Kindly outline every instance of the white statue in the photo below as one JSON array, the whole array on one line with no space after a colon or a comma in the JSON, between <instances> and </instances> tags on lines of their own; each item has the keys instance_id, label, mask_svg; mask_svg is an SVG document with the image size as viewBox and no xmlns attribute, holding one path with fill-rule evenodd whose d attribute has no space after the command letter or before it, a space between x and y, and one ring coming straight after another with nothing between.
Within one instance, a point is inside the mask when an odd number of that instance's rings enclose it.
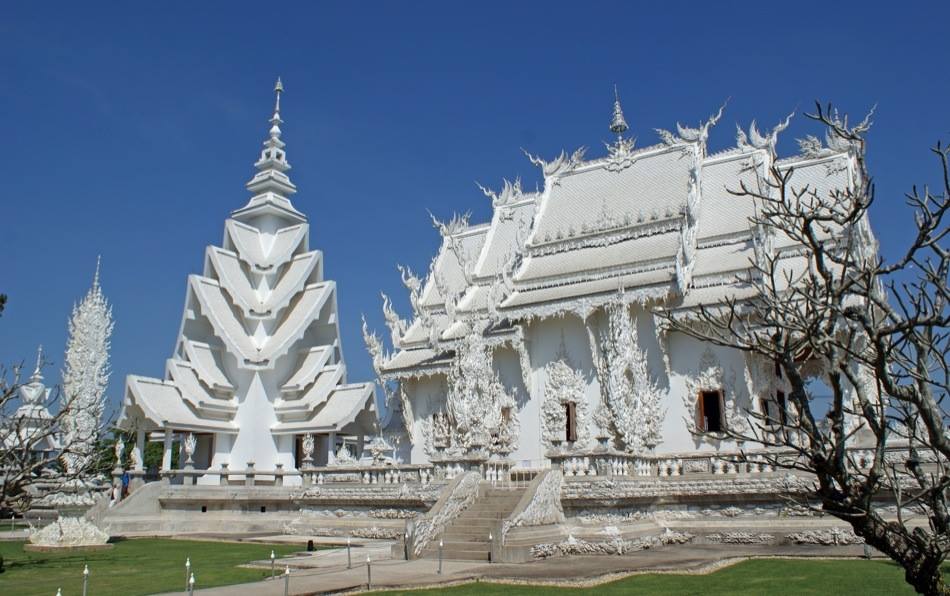
<instances>
[{"instance_id":1,"label":"white statue","mask_svg":"<svg viewBox=\"0 0 950 596\"><path fill-rule=\"evenodd\" d=\"M303 437L302 442L302 449L304 457L305 462L309 462L312 461L312 455L314 451L315 446L315 442L313 434L308 434Z\"/></svg>"},{"instance_id":2,"label":"white statue","mask_svg":"<svg viewBox=\"0 0 950 596\"><path fill-rule=\"evenodd\" d=\"M124 450L125 446L120 436L116 441L114 449L116 461L116 468L122 468Z\"/></svg>"},{"instance_id":3,"label":"white statue","mask_svg":"<svg viewBox=\"0 0 950 596\"><path fill-rule=\"evenodd\" d=\"M197 439L193 432L189 432L186 436L183 442L183 446L186 459L186 464L193 464L193 456L195 452L197 444Z\"/></svg>"}]
</instances>

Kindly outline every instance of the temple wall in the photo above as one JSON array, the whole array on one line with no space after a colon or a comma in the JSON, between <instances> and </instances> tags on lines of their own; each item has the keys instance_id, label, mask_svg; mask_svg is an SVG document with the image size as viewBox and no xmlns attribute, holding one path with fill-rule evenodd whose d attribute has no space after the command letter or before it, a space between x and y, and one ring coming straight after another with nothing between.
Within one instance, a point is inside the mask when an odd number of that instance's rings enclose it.
<instances>
[{"instance_id":1,"label":"temple wall","mask_svg":"<svg viewBox=\"0 0 950 596\"><path fill-rule=\"evenodd\" d=\"M516 350L507 346L495 348L493 356L493 365L508 393L514 397L517 405L517 412L520 429L517 449L510 455L511 459L517 462L525 462L536 461L543 457L540 451L540 444L537 439L540 431L540 411L538 398L525 387L521 370L520 358ZM531 464L525 463L525 467Z\"/></svg>"},{"instance_id":2,"label":"temple wall","mask_svg":"<svg viewBox=\"0 0 950 596\"><path fill-rule=\"evenodd\" d=\"M691 435L687 427L686 420L696 418L695 410L687 408L683 396L689 393L688 379L700 374L700 364L705 351L709 350L722 368L723 376L723 386L727 400L732 391L740 409L750 408L750 400L745 378L745 356L741 351L705 343L679 333L672 333L668 339L670 364L670 373L668 394L665 403L667 408L663 426L663 442L655 449L659 453L698 451L713 451L719 449L736 449L735 442L721 441L707 437L701 438Z\"/></svg>"},{"instance_id":3,"label":"temple wall","mask_svg":"<svg viewBox=\"0 0 950 596\"><path fill-rule=\"evenodd\" d=\"M405 390L411 402L414 416L412 445L410 455L412 463L429 463L429 457L425 450L426 440L423 429L434 413L444 408L446 389L445 377L441 375L426 377L403 381L405 385Z\"/></svg>"},{"instance_id":4,"label":"temple wall","mask_svg":"<svg viewBox=\"0 0 950 596\"><path fill-rule=\"evenodd\" d=\"M526 434L524 422L522 422L522 441L535 445L535 451L530 459L538 462L545 457L541 436L541 410L545 395L545 386L547 379L545 367L566 355L569 365L576 370L581 372L587 384L584 396L588 404L588 412L592 414L600 402L600 386L596 375L588 339L587 331L582 320L575 316L549 318L531 323L526 334L531 365L531 406L536 424L529 438ZM591 421L589 415L587 420L579 420L577 424L590 425Z\"/></svg>"}]
</instances>

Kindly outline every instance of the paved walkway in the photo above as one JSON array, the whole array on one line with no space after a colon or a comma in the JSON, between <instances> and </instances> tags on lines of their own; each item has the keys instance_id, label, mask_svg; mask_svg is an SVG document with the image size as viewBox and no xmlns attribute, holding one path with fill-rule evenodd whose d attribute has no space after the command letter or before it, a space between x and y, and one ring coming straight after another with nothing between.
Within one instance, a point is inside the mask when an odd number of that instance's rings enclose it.
<instances>
[{"instance_id":1,"label":"paved walkway","mask_svg":"<svg viewBox=\"0 0 950 596\"><path fill-rule=\"evenodd\" d=\"M820 547L806 546L697 545L665 547L641 551L623 556L581 556L558 558L521 564L487 564L478 562L444 561L442 575L437 574L438 562L433 560L385 560L372 563L372 588L418 587L477 580L516 581L543 584L590 584L639 572L698 572L713 567L719 562L759 556L824 557L860 557L863 553L863 546ZM358 560L354 550L353 569L347 569L345 563L291 570L288 593L296 596L363 590L367 588L367 570L364 556ZM203 595L241 595L280 596L284 595L284 580L280 577L274 580L197 591Z\"/></svg>"}]
</instances>

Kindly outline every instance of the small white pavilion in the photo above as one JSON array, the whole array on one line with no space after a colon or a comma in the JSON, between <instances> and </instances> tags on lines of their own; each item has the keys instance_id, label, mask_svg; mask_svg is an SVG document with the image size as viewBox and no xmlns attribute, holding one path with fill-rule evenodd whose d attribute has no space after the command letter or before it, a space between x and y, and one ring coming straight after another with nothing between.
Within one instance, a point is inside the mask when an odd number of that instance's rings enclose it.
<instances>
[{"instance_id":1,"label":"small white pavilion","mask_svg":"<svg viewBox=\"0 0 950 596\"><path fill-rule=\"evenodd\" d=\"M119 427L138 431L132 457L137 473L141 473L145 439L164 441L163 472L184 469L201 484L228 484L228 470L240 475L242 485L251 469L257 482L301 483L295 472L303 466L332 464L337 447L345 440L361 449L364 435L373 432L377 417L373 383L348 383L339 334L335 283L323 278L322 251L310 250L307 217L293 206L289 198L297 191L287 174L290 168L281 134L280 100L283 87L278 79L272 124L253 177L246 185L253 197L226 220L223 245L206 248L203 275L189 275L184 311L175 350L166 363L164 379L128 375ZM173 441L180 440L179 461L172 463Z\"/></svg>"},{"instance_id":2,"label":"small white pavilion","mask_svg":"<svg viewBox=\"0 0 950 596\"><path fill-rule=\"evenodd\" d=\"M43 362L43 348L39 345L36 366L28 382L17 387L20 405L12 416L6 420L6 424L0 431L4 448L10 450L28 448L31 457L36 461L49 458L51 454L59 451L61 447L61 439L57 430L53 425L53 418L48 409L49 391L45 384L41 370Z\"/></svg>"}]
</instances>

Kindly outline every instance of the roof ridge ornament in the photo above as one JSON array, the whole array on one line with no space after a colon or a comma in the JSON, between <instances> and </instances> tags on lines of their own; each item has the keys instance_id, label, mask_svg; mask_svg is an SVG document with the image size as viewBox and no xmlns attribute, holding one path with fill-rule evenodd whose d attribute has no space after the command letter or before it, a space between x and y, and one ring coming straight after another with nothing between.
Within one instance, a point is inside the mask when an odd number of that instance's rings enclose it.
<instances>
[{"instance_id":1,"label":"roof ridge ornament","mask_svg":"<svg viewBox=\"0 0 950 596\"><path fill-rule=\"evenodd\" d=\"M635 138L625 138L624 133L630 129L624 116L616 84L614 85L615 97L613 109L613 114L609 130L617 135L617 140L613 143L605 143L608 153L608 169L612 171L619 171L632 164L630 157L633 151L636 140Z\"/></svg>"},{"instance_id":2,"label":"roof ridge ornament","mask_svg":"<svg viewBox=\"0 0 950 596\"><path fill-rule=\"evenodd\" d=\"M618 143L622 138L623 133L629 129L627 122L625 120L619 97L619 93L616 84L614 84L615 98L613 109L613 114L611 124L609 130L618 135Z\"/></svg>"},{"instance_id":3,"label":"roof ridge ornament","mask_svg":"<svg viewBox=\"0 0 950 596\"><path fill-rule=\"evenodd\" d=\"M709 117L706 121L701 123L697 128L692 128L687 126L683 126L680 122L676 123L676 134L661 128L654 129L664 144L670 146L680 144L697 143L700 147L700 151L703 156L707 155L706 147L710 129L718 123L722 116L730 98L727 98L719 108L717 112Z\"/></svg>"}]
</instances>

